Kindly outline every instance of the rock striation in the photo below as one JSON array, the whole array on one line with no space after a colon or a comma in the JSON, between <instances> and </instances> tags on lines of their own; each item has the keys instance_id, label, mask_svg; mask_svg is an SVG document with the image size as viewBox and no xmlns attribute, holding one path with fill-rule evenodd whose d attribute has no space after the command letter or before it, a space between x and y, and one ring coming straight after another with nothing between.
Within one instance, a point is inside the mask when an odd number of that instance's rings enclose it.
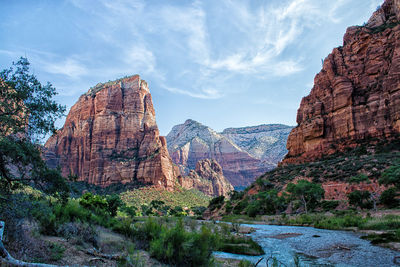
<instances>
[{"instance_id":1,"label":"rock striation","mask_svg":"<svg viewBox=\"0 0 400 267\"><path fill-rule=\"evenodd\" d=\"M172 159L181 169L182 173L188 174L190 170L195 169L197 162L204 159L214 159L221 165L224 175L233 186L247 186L260 175L273 168L274 165L265 163L246 152L225 136L216 132L208 127L201 124L193 120L187 120L184 124L176 125L167 136L168 149Z\"/></svg>"},{"instance_id":2,"label":"rock striation","mask_svg":"<svg viewBox=\"0 0 400 267\"><path fill-rule=\"evenodd\" d=\"M156 122L152 99L147 83L138 76L134 75L129 77L110 82L97 85L81 96L76 104L71 109L61 130L49 138L45 145L46 150L45 157L49 165L53 167L60 166L64 176L73 175L77 176L78 180L102 186L106 186L115 183L137 182L156 186L168 189L173 189L176 175L171 158L169 156L165 138L160 136Z\"/></svg>"},{"instance_id":3,"label":"rock striation","mask_svg":"<svg viewBox=\"0 0 400 267\"><path fill-rule=\"evenodd\" d=\"M220 165L215 160L205 159L197 162L195 170L191 170L187 176L183 177L179 177L179 182L183 188L190 189L194 188L200 191L209 196L228 196L228 193L234 189L231 183L224 177L222 169Z\"/></svg>"},{"instance_id":4,"label":"rock striation","mask_svg":"<svg viewBox=\"0 0 400 267\"><path fill-rule=\"evenodd\" d=\"M232 141L243 150L247 152L254 157L261 160L266 163L275 165L282 160L287 153L286 145L288 136L293 127L280 124L272 124L268 125L263 125L246 127L225 129L221 134Z\"/></svg>"},{"instance_id":5,"label":"rock striation","mask_svg":"<svg viewBox=\"0 0 400 267\"><path fill-rule=\"evenodd\" d=\"M361 142L367 142L371 139L389 139L398 138L400 131L400 0L386 0L382 6L375 12L366 25L349 27L343 39L343 46L333 49L332 53L324 60L323 67L314 80L314 86L309 95L302 99L297 115L298 126L290 133L287 144L288 153L282 164L296 163L312 161L323 156L354 147Z\"/></svg>"}]
</instances>

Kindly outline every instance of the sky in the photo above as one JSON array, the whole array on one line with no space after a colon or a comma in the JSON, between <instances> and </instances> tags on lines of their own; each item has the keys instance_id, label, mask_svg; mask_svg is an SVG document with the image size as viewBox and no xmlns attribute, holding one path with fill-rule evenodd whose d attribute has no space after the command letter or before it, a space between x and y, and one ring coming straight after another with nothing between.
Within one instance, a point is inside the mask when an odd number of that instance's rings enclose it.
<instances>
[{"instance_id":1,"label":"sky","mask_svg":"<svg viewBox=\"0 0 400 267\"><path fill-rule=\"evenodd\" d=\"M342 45L343 36L348 26L361 25L368 20L382 0L217 0L200 1L186 0L41 0L0 0L0 69L8 68L23 55L31 62L31 70L43 83L50 81L57 89L56 101L70 108L91 86L137 73L148 82L156 113L156 119L161 135L166 135L174 125L183 123L187 119L194 119L218 131L231 127L240 127L276 123L296 125L296 114L302 97L306 96L313 86L314 77L322 67L321 61L336 47ZM58 128L63 125L64 118L57 122Z\"/></svg>"}]
</instances>

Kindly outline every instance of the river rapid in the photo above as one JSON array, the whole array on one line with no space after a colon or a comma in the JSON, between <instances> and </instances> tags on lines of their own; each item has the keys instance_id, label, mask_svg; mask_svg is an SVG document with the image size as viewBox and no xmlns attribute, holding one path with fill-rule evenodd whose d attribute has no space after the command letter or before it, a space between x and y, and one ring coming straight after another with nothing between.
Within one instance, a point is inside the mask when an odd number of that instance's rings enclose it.
<instances>
[{"instance_id":1,"label":"river rapid","mask_svg":"<svg viewBox=\"0 0 400 267\"><path fill-rule=\"evenodd\" d=\"M302 266L354 266L373 267L400 266L394 263L394 257L400 256L400 252L395 251L370 244L367 240L360 239L361 234L345 231L338 231L319 229L310 227L290 226L262 225L254 225L242 224L242 226L249 227L256 229L253 233L249 234L263 249L266 254L262 256L249 256L220 252L213 252L216 257L240 259L247 259L255 264L261 257L265 257L258 266L265 266L266 261L271 255L287 266L294 266L294 261L296 254L299 259Z\"/></svg>"}]
</instances>

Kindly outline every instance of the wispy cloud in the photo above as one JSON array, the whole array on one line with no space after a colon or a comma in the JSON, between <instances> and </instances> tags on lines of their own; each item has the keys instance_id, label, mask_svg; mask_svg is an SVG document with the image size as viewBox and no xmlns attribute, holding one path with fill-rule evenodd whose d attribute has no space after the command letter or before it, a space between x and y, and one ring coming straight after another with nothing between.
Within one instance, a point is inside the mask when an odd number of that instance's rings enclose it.
<instances>
[{"instance_id":1,"label":"wispy cloud","mask_svg":"<svg viewBox=\"0 0 400 267\"><path fill-rule=\"evenodd\" d=\"M88 73L88 69L80 62L72 58L68 58L66 59L61 61L53 62L42 60L40 60L42 64L42 67L46 72L54 74L58 74L67 76L71 78L79 78L79 77L87 74Z\"/></svg>"},{"instance_id":2,"label":"wispy cloud","mask_svg":"<svg viewBox=\"0 0 400 267\"><path fill-rule=\"evenodd\" d=\"M127 64L132 68L137 70L135 71L142 71L145 73L151 73L155 71L156 61L156 60L153 53L148 49L142 45L132 45L131 47L126 49L125 54L124 60L126 64Z\"/></svg>"},{"instance_id":3,"label":"wispy cloud","mask_svg":"<svg viewBox=\"0 0 400 267\"><path fill-rule=\"evenodd\" d=\"M69 79L83 82L84 78L89 77L103 80L112 79L122 75L138 73L170 92L197 98L210 99L220 98L233 93L246 90L243 86L246 80L256 79L278 79L290 76L305 70L304 55L299 54L296 46L306 30L315 28L326 22L338 23L341 19L339 10L351 0L324 1L318 0L298 0L264 1L259 2L226 0L216 1L200 1L196 0L179 2L173 1L118 0L113 1L101 0L95 6L91 0L67 0L72 8L84 13L72 22L77 32L93 45L72 53L63 55L36 55L41 68L49 74L63 75ZM372 5L379 0L370 0Z\"/></svg>"},{"instance_id":4,"label":"wispy cloud","mask_svg":"<svg viewBox=\"0 0 400 267\"><path fill-rule=\"evenodd\" d=\"M217 90L210 88L201 90L203 91L198 93L175 88L164 85L162 87L170 92L178 94L186 95L191 97L203 99L217 99L222 97L223 95Z\"/></svg>"}]
</instances>

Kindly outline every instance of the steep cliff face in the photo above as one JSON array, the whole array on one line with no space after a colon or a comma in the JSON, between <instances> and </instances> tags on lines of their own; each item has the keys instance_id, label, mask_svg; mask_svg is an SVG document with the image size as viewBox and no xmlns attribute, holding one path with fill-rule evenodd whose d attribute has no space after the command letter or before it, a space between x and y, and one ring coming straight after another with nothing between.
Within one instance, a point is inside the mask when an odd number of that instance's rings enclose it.
<instances>
[{"instance_id":1,"label":"steep cliff face","mask_svg":"<svg viewBox=\"0 0 400 267\"><path fill-rule=\"evenodd\" d=\"M370 138L389 139L398 138L400 131L400 0L386 0L380 9L376 11L365 26L356 26L348 28L344 37L343 46L333 49L332 53L325 59L321 72L316 75L313 88L308 96L302 99L297 116L298 127L294 128L289 136L287 146L289 151L283 162L284 164L311 161L326 155L354 147L359 143L365 142Z\"/></svg>"},{"instance_id":2,"label":"steep cliff face","mask_svg":"<svg viewBox=\"0 0 400 267\"><path fill-rule=\"evenodd\" d=\"M274 167L272 164L265 164L260 160L255 158L232 142L231 140L207 127L193 120L188 120L183 124L175 126L167 136L168 149L174 163L181 167L182 173L187 173L195 168L198 161L205 159L215 159L222 167L224 176L228 179L233 186L247 186L259 176L268 170Z\"/></svg>"},{"instance_id":3,"label":"steep cliff face","mask_svg":"<svg viewBox=\"0 0 400 267\"><path fill-rule=\"evenodd\" d=\"M154 185L170 189L174 186L174 174L173 165L167 150L165 138L159 136L152 100L147 83L137 75L110 82L97 85L79 98L78 102L72 107L67 117L63 128L55 135L49 138L45 145L47 151L45 156L49 165L60 166L64 175L76 175L79 180L102 186L106 186L113 183L137 182Z\"/></svg>"},{"instance_id":4,"label":"steep cliff face","mask_svg":"<svg viewBox=\"0 0 400 267\"><path fill-rule=\"evenodd\" d=\"M287 153L286 145L288 136L293 127L279 124L273 124L269 125L263 125L238 128L230 128L226 129L221 133L226 137L232 141L243 150L247 152L254 157L261 160L266 163L275 164L282 160Z\"/></svg>"},{"instance_id":5,"label":"steep cliff face","mask_svg":"<svg viewBox=\"0 0 400 267\"><path fill-rule=\"evenodd\" d=\"M184 188L189 189L195 188L207 195L212 196L220 196L222 195L227 196L230 191L234 190L234 189L230 182L224 177L222 169L220 165L215 160L205 159L197 162L195 170L191 170L188 176L182 177L179 178L179 182Z\"/></svg>"}]
</instances>

